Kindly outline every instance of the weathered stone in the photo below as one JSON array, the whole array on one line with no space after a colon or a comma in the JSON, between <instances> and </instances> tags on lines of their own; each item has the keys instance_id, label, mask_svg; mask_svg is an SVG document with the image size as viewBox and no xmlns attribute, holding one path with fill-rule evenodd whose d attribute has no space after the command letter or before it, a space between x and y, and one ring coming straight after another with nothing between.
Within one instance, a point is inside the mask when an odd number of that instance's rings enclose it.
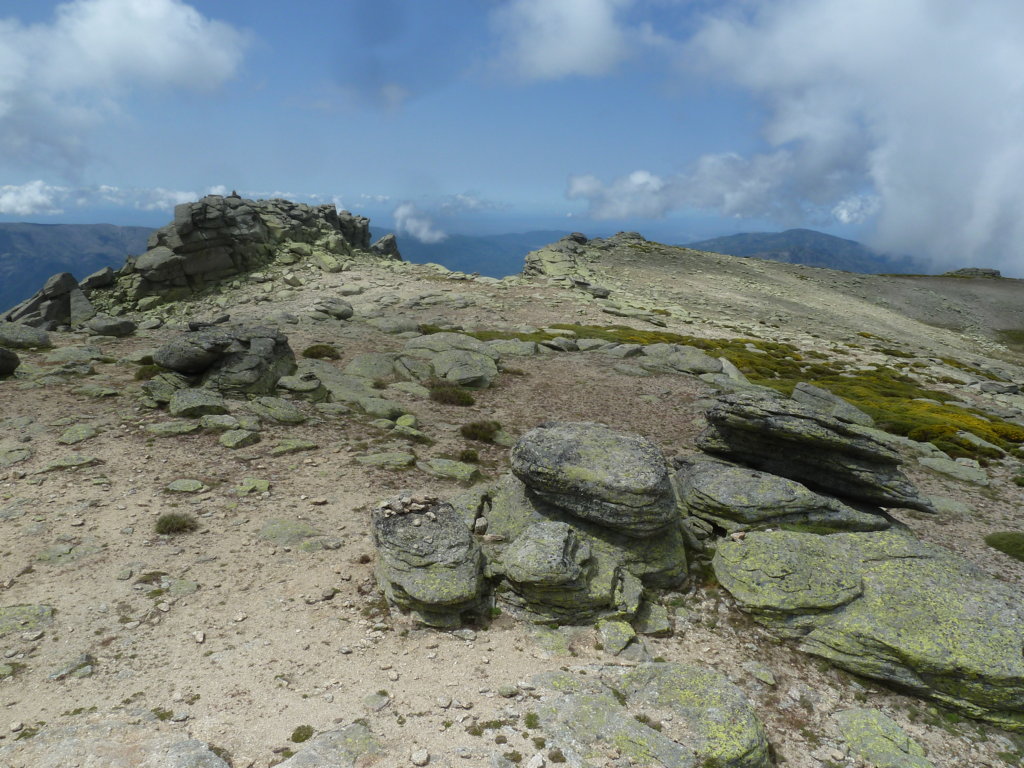
<instances>
[{"instance_id":1,"label":"weathered stone","mask_svg":"<svg viewBox=\"0 0 1024 768\"><path fill-rule=\"evenodd\" d=\"M810 527L816 530L881 530L890 527L890 520L878 510L857 509L832 498L815 493L796 481L711 459L699 458L686 463L674 477L680 500L689 513L732 531L768 526L779 527Z\"/></svg>"},{"instance_id":2,"label":"weathered stone","mask_svg":"<svg viewBox=\"0 0 1024 768\"><path fill-rule=\"evenodd\" d=\"M319 444L308 440L300 439L288 439L279 442L270 449L270 456L278 456L287 455L293 453L319 449Z\"/></svg>"},{"instance_id":3,"label":"weathered stone","mask_svg":"<svg viewBox=\"0 0 1024 768\"><path fill-rule=\"evenodd\" d=\"M88 424L77 424L69 427L58 437L57 442L63 445L74 445L94 437L100 433L95 426Z\"/></svg>"},{"instance_id":4,"label":"weathered stone","mask_svg":"<svg viewBox=\"0 0 1024 768\"><path fill-rule=\"evenodd\" d=\"M321 532L306 522L286 519L272 519L263 525L259 533L260 538L279 546L297 546L308 539L322 535Z\"/></svg>"},{"instance_id":5,"label":"weathered stone","mask_svg":"<svg viewBox=\"0 0 1024 768\"><path fill-rule=\"evenodd\" d=\"M317 734L304 744L300 751L290 758L278 764L278 768L353 768L378 762L374 758L383 756L383 750L380 743L373 735L365 724L357 722L337 729Z\"/></svg>"},{"instance_id":6,"label":"weathered stone","mask_svg":"<svg viewBox=\"0 0 1024 768\"><path fill-rule=\"evenodd\" d=\"M0 346L0 377L9 376L14 373L21 363L19 356L15 352Z\"/></svg>"},{"instance_id":7,"label":"weathered stone","mask_svg":"<svg viewBox=\"0 0 1024 768\"><path fill-rule=\"evenodd\" d=\"M364 353L353 358L344 369L344 374L366 378L370 380L383 379L389 379L395 375L395 355L387 353Z\"/></svg>"},{"instance_id":8,"label":"weathered stone","mask_svg":"<svg viewBox=\"0 0 1024 768\"><path fill-rule=\"evenodd\" d=\"M355 460L360 464L370 466L386 469L404 469L412 466L417 461L414 455L402 452L386 452L384 453L370 454L362 456L357 456Z\"/></svg>"},{"instance_id":9,"label":"weathered stone","mask_svg":"<svg viewBox=\"0 0 1024 768\"><path fill-rule=\"evenodd\" d=\"M540 498L575 515L628 535L645 536L668 526L679 514L669 478L667 465L657 446L639 435L621 433L601 424L585 422L551 422L529 432L518 441L511 454L511 470Z\"/></svg>"},{"instance_id":10,"label":"weathered stone","mask_svg":"<svg viewBox=\"0 0 1024 768\"><path fill-rule=\"evenodd\" d=\"M481 478L482 476L478 467L462 462L440 458L433 458L419 465L419 468L431 474L451 479L461 483L470 483Z\"/></svg>"},{"instance_id":11,"label":"weathered stone","mask_svg":"<svg viewBox=\"0 0 1024 768\"><path fill-rule=\"evenodd\" d=\"M127 337L134 333L137 327L136 323L126 318L111 317L107 315L97 315L89 319L85 324L86 328L91 332L98 335L117 337Z\"/></svg>"},{"instance_id":12,"label":"weathered stone","mask_svg":"<svg viewBox=\"0 0 1024 768\"><path fill-rule=\"evenodd\" d=\"M497 365L492 357L472 351L461 349L451 349L439 353L430 358L436 376L468 388L481 389L489 387L498 374Z\"/></svg>"},{"instance_id":13,"label":"weathered stone","mask_svg":"<svg viewBox=\"0 0 1024 768\"><path fill-rule=\"evenodd\" d=\"M346 320L352 317L354 313L352 305L348 302L342 299L335 297L324 297L317 300L313 307L314 310L322 313L339 320Z\"/></svg>"},{"instance_id":14,"label":"weathered stone","mask_svg":"<svg viewBox=\"0 0 1024 768\"><path fill-rule=\"evenodd\" d=\"M21 739L7 746L0 747L0 764L7 765L31 766L35 768L66 768L70 766L102 765L106 768L228 768L228 764L203 743L179 734L162 734L155 731L151 724L140 725L108 720L100 723L45 728L30 739Z\"/></svg>"},{"instance_id":15,"label":"weathered stone","mask_svg":"<svg viewBox=\"0 0 1024 768\"><path fill-rule=\"evenodd\" d=\"M960 481L982 486L990 485L988 476L984 469L958 463L952 459L935 457L919 457L918 462L922 465L934 471Z\"/></svg>"},{"instance_id":16,"label":"weathered stone","mask_svg":"<svg viewBox=\"0 0 1024 768\"><path fill-rule=\"evenodd\" d=\"M309 419L305 413L290 401L281 398L268 396L257 398L246 405L247 409L258 417L278 423L294 425L303 423Z\"/></svg>"},{"instance_id":17,"label":"weathered stone","mask_svg":"<svg viewBox=\"0 0 1024 768\"><path fill-rule=\"evenodd\" d=\"M172 481L167 487L167 490L174 493L196 493L204 490L207 488L200 480L184 478Z\"/></svg>"},{"instance_id":18,"label":"weathered stone","mask_svg":"<svg viewBox=\"0 0 1024 768\"><path fill-rule=\"evenodd\" d=\"M260 442L261 438L259 433L245 429L230 429L223 432L218 441L223 446L233 450L251 446Z\"/></svg>"},{"instance_id":19,"label":"weathered stone","mask_svg":"<svg viewBox=\"0 0 1024 768\"><path fill-rule=\"evenodd\" d=\"M0 322L0 347L11 349L47 348L52 346L49 334L45 330L18 323Z\"/></svg>"},{"instance_id":20,"label":"weathered stone","mask_svg":"<svg viewBox=\"0 0 1024 768\"><path fill-rule=\"evenodd\" d=\"M147 425L144 429L150 434L159 437L170 437L179 436L192 433L198 431L200 427L197 422L184 420L176 420L168 422L160 422Z\"/></svg>"},{"instance_id":21,"label":"weathered stone","mask_svg":"<svg viewBox=\"0 0 1024 768\"><path fill-rule=\"evenodd\" d=\"M816 409L843 421L869 427L875 425L872 417L847 401L826 390L804 382L798 382L795 387L792 394L792 399Z\"/></svg>"},{"instance_id":22,"label":"weathered stone","mask_svg":"<svg viewBox=\"0 0 1024 768\"><path fill-rule=\"evenodd\" d=\"M381 257L400 261L402 259L397 243L397 237L392 233L385 235L372 244L370 250L374 254Z\"/></svg>"},{"instance_id":23,"label":"weathered stone","mask_svg":"<svg viewBox=\"0 0 1024 768\"><path fill-rule=\"evenodd\" d=\"M7 311L0 320L47 330L53 330L63 325L72 324L72 294L75 296L75 319L82 321L88 319L91 306L78 287L78 283L70 273L60 273L49 278L40 291L20 304Z\"/></svg>"},{"instance_id":24,"label":"weathered stone","mask_svg":"<svg viewBox=\"0 0 1024 768\"><path fill-rule=\"evenodd\" d=\"M279 379L294 372L296 367L294 354L287 342L287 337L278 330L260 327L236 326L202 330L185 334L154 352L154 361L163 367L184 374L202 375L202 384L229 395L266 394L273 392Z\"/></svg>"},{"instance_id":25,"label":"weathered stone","mask_svg":"<svg viewBox=\"0 0 1024 768\"><path fill-rule=\"evenodd\" d=\"M13 632L23 632L35 630L50 623L54 613L53 608L46 605L14 605L0 608L0 638Z\"/></svg>"},{"instance_id":26,"label":"weathered stone","mask_svg":"<svg viewBox=\"0 0 1024 768\"><path fill-rule=\"evenodd\" d=\"M477 610L483 583L483 560L479 547L466 526L451 505L434 501L418 505L421 509L415 510L395 499L373 512L373 538L378 551L377 578L389 601L404 609L415 611L423 622L430 625L450 626L459 624L461 613Z\"/></svg>"},{"instance_id":27,"label":"weathered stone","mask_svg":"<svg viewBox=\"0 0 1024 768\"><path fill-rule=\"evenodd\" d=\"M934 764L924 757L924 749L912 739L891 719L878 710L859 708L836 712L834 717L841 734L849 746L851 752L862 760L879 768L935 768Z\"/></svg>"},{"instance_id":28,"label":"weathered stone","mask_svg":"<svg viewBox=\"0 0 1024 768\"><path fill-rule=\"evenodd\" d=\"M213 391L201 388L178 389L171 395L168 408L170 414L176 417L197 418L202 416L223 414L227 413L227 408L222 395Z\"/></svg>"},{"instance_id":29,"label":"weathered stone","mask_svg":"<svg viewBox=\"0 0 1024 768\"><path fill-rule=\"evenodd\" d=\"M738 461L760 470L792 479L827 493L885 507L905 507L927 512L934 511L900 470L900 455L858 425L848 423L796 402L752 394L722 395L707 413L708 426L697 442L705 451Z\"/></svg>"},{"instance_id":30,"label":"weathered stone","mask_svg":"<svg viewBox=\"0 0 1024 768\"><path fill-rule=\"evenodd\" d=\"M717 579L754 618L788 636L801 637L800 648L861 676L875 678L1003 727L1024 728L1024 601L1019 590L988 577L948 550L924 544L898 528L883 532L839 533L826 536L791 532L750 532L741 540L719 542L713 563Z\"/></svg>"},{"instance_id":31,"label":"weathered stone","mask_svg":"<svg viewBox=\"0 0 1024 768\"><path fill-rule=\"evenodd\" d=\"M608 749L616 749L630 764L683 768L717 765L733 768L770 768L771 758L765 730L745 694L718 671L697 666L672 663L642 663L632 668L591 666L579 669L587 674L560 672L539 675L532 681L542 693L537 712L549 742L557 744L569 764L584 765L606 761ZM653 727L637 717L653 712L671 714Z\"/></svg>"}]
</instances>

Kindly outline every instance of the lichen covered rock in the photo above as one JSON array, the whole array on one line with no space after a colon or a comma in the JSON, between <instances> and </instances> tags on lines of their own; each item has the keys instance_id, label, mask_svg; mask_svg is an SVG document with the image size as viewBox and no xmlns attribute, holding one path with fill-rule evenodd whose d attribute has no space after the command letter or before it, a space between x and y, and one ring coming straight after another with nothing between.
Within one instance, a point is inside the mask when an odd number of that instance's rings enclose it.
<instances>
[{"instance_id":1,"label":"lichen covered rock","mask_svg":"<svg viewBox=\"0 0 1024 768\"><path fill-rule=\"evenodd\" d=\"M733 394L720 397L706 415L708 426L697 442L702 450L768 472L795 480L832 495L887 507L903 507L928 512L935 510L900 471L900 455L863 427L840 420L811 407L789 400L752 394Z\"/></svg>"},{"instance_id":2,"label":"lichen covered rock","mask_svg":"<svg viewBox=\"0 0 1024 768\"><path fill-rule=\"evenodd\" d=\"M379 506L373 513L373 538L378 552L377 579L389 601L400 608L413 611L424 624L443 627L458 626L463 613L477 610L483 585L482 572L483 559L479 547L462 519L450 505L432 498L396 497Z\"/></svg>"},{"instance_id":3,"label":"lichen covered rock","mask_svg":"<svg viewBox=\"0 0 1024 768\"><path fill-rule=\"evenodd\" d=\"M613 667L586 667L575 670L538 675L533 681L543 693L538 715L550 746L557 746L572 764L586 765L593 760L604 760L609 749L618 749L631 764L669 768L698 768L711 765L727 768L768 768L771 764L765 729L742 691L715 669L675 663L643 663L631 668Z\"/></svg>"},{"instance_id":4,"label":"lichen covered rock","mask_svg":"<svg viewBox=\"0 0 1024 768\"><path fill-rule=\"evenodd\" d=\"M759 621L800 639L800 648L854 673L881 680L1003 727L1024 728L1024 596L1017 590L978 571L948 550L920 542L900 528L882 532L840 533L827 536L790 532L752 532L740 541L721 541L712 563L720 583Z\"/></svg>"},{"instance_id":5,"label":"lichen covered rock","mask_svg":"<svg viewBox=\"0 0 1024 768\"><path fill-rule=\"evenodd\" d=\"M714 523L729 532L767 526L792 526L813 528L817 531L861 530L883 530L890 526L890 520L878 510L866 507L857 509L836 499L815 493L796 481L712 459L700 458L688 462L675 474L674 478L681 502L689 513Z\"/></svg>"},{"instance_id":6,"label":"lichen covered rock","mask_svg":"<svg viewBox=\"0 0 1024 768\"><path fill-rule=\"evenodd\" d=\"M551 422L530 431L519 440L511 454L511 469L538 498L578 517L627 535L646 536L669 526L679 515L665 460L656 445L641 436L618 432L605 425L587 422Z\"/></svg>"}]
</instances>

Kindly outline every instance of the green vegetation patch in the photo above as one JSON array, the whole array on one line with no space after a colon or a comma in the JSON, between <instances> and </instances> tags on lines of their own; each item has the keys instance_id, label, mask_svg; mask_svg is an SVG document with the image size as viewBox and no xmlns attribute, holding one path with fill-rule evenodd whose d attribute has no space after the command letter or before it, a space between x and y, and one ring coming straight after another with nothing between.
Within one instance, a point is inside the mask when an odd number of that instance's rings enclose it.
<instances>
[{"instance_id":1,"label":"green vegetation patch","mask_svg":"<svg viewBox=\"0 0 1024 768\"><path fill-rule=\"evenodd\" d=\"M501 429L501 424L493 420L483 420L468 423L461 426L460 433L464 438L481 442L489 443L493 442L495 437Z\"/></svg>"},{"instance_id":2,"label":"green vegetation patch","mask_svg":"<svg viewBox=\"0 0 1024 768\"><path fill-rule=\"evenodd\" d=\"M333 345L322 344L313 344L302 351L302 356L306 358L315 359L330 359L335 360L340 358L340 353Z\"/></svg>"},{"instance_id":3,"label":"green vegetation patch","mask_svg":"<svg viewBox=\"0 0 1024 768\"><path fill-rule=\"evenodd\" d=\"M431 400L439 403L466 407L475 404L475 399L470 392L456 383L439 379L435 379L428 382L427 386Z\"/></svg>"},{"instance_id":4,"label":"green vegetation patch","mask_svg":"<svg viewBox=\"0 0 1024 768\"><path fill-rule=\"evenodd\" d=\"M189 514L183 513L165 513L158 518L156 522L155 529L158 534L167 535L186 533L198 530L199 524L195 517Z\"/></svg>"},{"instance_id":5,"label":"green vegetation patch","mask_svg":"<svg viewBox=\"0 0 1024 768\"><path fill-rule=\"evenodd\" d=\"M313 726L305 725L300 725L294 729L290 737L290 740L295 743L301 743L306 741L313 736L314 732Z\"/></svg>"},{"instance_id":6,"label":"green vegetation patch","mask_svg":"<svg viewBox=\"0 0 1024 768\"><path fill-rule=\"evenodd\" d=\"M985 537L985 541L989 546L1002 552L1020 561L1024 562L1024 532L1007 531L992 533Z\"/></svg>"}]
</instances>

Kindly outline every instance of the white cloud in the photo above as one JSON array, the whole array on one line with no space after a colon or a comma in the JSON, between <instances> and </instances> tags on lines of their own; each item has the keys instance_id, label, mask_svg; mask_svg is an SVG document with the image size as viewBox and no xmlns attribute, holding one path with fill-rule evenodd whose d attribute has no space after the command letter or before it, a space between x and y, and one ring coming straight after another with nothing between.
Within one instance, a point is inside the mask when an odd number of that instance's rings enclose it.
<instances>
[{"instance_id":1,"label":"white cloud","mask_svg":"<svg viewBox=\"0 0 1024 768\"><path fill-rule=\"evenodd\" d=\"M21 185L8 185L0 186L0 214L21 216L54 215L62 213L61 202L68 190L66 188L47 185L41 179Z\"/></svg>"},{"instance_id":2,"label":"white cloud","mask_svg":"<svg viewBox=\"0 0 1024 768\"><path fill-rule=\"evenodd\" d=\"M396 208L393 213L396 229L399 234L406 234L424 243L432 244L440 242L447 238L447 234L436 226L430 217L421 211L414 205L410 203L403 203Z\"/></svg>"},{"instance_id":3,"label":"white cloud","mask_svg":"<svg viewBox=\"0 0 1024 768\"><path fill-rule=\"evenodd\" d=\"M234 75L240 63L246 42L244 34L227 24L206 18L183 0L74 0L58 5L51 23L26 25L11 17L0 21L0 158L47 164L73 172L87 160L86 133L118 113L125 93L135 88L178 88L207 91L217 88Z\"/></svg>"},{"instance_id":4,"label":"white cloud","mask_svg":"<svg viewBox=\"0 0 1024 768\"><path fill-rule=\"evenodd\" d=\"M759 101L767 116L761 128L768 149L745 158L732 154L703 156L688 173L649 178L632 176L606 183L588 176L570 179L569 195L589 201L593 216L658 215L677 208L700 207L738 216L772 216L781 221L830 217L847 222L870 220L874 228L873 246L934 257L942 264L1022 263L1020 245L1024 240L1024 6L1017 0L905 0L895 3L888 0L735 0L712 10L695 36L681 47L679 59L745 90Z\"/></svg>"},{"instance_id":5,"label":"white cloud","mask_svg":"<svg viewBox=\"0 0 1024 768\"><path fill-rule=\"evenodd\" d=\"M499 65L527 80L551 80L573 75L598 76L612 70L628 53L630 32L618 19L619 11L633 4L634 0L510 0L497 8L492 15L492 25L499 36Z\"/></svg>"}]
</instances>

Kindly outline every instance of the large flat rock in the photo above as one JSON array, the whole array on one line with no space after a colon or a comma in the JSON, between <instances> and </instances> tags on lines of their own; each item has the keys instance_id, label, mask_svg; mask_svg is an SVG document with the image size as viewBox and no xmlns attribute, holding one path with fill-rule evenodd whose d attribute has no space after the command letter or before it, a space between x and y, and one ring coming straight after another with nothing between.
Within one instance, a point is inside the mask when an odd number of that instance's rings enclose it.
<instances>
[{"instance_id":1,"label":"large flat rock","mask_svg":"<svg viewBox=\"0 0 1024 768\"><path fill-rule=\"evenodd\" d=\"M754 618L788 635L800 638L800 648L854 673L889 683L900 689L958 709L968 715L1006 727L1024 729L1024 594L982 573L948 550L919 542L904 530L892 529L884 532L842 533L825 536L792 532L751 532L743 540L721 542L712 562L719 581Z\"/></svg>"}]
</instances>

